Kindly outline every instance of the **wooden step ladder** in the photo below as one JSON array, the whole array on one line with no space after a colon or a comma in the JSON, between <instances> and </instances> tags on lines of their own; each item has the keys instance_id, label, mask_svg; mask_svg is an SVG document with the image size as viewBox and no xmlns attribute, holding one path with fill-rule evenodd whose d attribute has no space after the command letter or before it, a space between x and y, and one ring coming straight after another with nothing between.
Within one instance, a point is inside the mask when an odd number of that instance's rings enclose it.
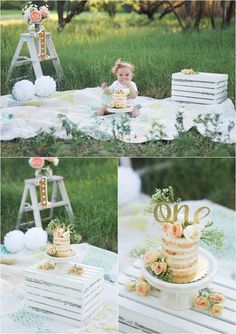
<instances>
[{"instance_id":1,"label":"wooden step ladder","mask_svg":"<svg viewBox=\"0 0 236 334\"><path fill-rule=\"evenodd\" d=\"M50 203L50 207L44 207L41 202L38 201L38 198L36 186L36 179L28 179L24 180L24 190L23 192L20 206L17 220L16 229L23 229L26 227L34 225L42 228L42 221L50 221L53 217L53 212L54 208L59 207L65 207L66 210L69 217L71 223L73 219L73 212L68 195L66 189L63 178L62 176L53 176L47 180L48 184L52 183L52 190ZM24 213L33 211L34 221L22 222L23 217ZM41 220L40 212L46 209L51 211L50 212L49 216ZM58 189L61 196L61 200L57 201L57 197ZM31 203L28 203L27 200L28 196L30 196Z\"/></svg>"},{"instance_id":2,"label":"wooden step ladder","mask_svg":"<svg viewBox=\"0 0 236 334\"><path fill-rule=\"evenodd\" d=\"M15 68L23 65L32 64L36 78L43 76L43 73L41 65L41 61L47 61L51 60L52 61L59 81L63 79L64 76L62 68L54 45L50 33L46 31L46 47L49 51L45 50L48 56L40 59L39 55L40 43L39 38L35 37L34 34L28 33L24 33L20 35L20 39L16 49L13 57L11 63L7 76L7 82L9 82L13 72ZM29 51L30 57L24 56L20 56L21 51L24 45L26 43Z\"/></svg>"}]
</instances>

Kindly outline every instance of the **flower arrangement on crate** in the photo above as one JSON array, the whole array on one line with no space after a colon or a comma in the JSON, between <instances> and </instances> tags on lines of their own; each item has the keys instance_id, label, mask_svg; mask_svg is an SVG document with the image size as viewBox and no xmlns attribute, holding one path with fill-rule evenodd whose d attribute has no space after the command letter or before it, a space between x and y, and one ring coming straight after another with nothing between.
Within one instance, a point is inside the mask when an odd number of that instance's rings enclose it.
<instances>
[{"instance_id":1,"label":"flower arrangement on crate","mask_svg":"<svg viewBox=\"0 0 236 334\"><path fill-rule=\"evenodd\" d=\"M171 186L162 190L158 188L152 197L148 207L146 213L153 214L155 219L161 226L161 248L160 252L155 250L149 250L144 256L144 265L151 274L163 280L178 283L185 283L193 281L197 277L197 273L200 271L199 252L199 241L201 240L214 249L218 249L223 247L224 233L217 229L212 221L206 223L200 222L201 220L209 215L210 211L209 207L200 207L194 212L193 219L189 219L189 205L179 205L181 199L175 197L173 188ZM189 256L186 260L186 251ZM204 276L202 272L202 277Z\"/></svg>"},{"instance_id":2,"label":"flower arrangement on crate","mask_svg":"<svg viewBox=\"0 0 236 334\"><path fill-rule=\"evenodd\" d=\"M31 167L35 169L35 176L37 179L40 178L45 175L47 177L51 177L53 174L53 170L52 172L51 166L57 166L59 162L59 159L56 157L31 157L28 162L30 166Z\"/></svg>"},{"instance_id":3,"label":"flower arrangement on crate","mask_svg":"<svg viewBox=\"0 0 236 334\"><path fill-rule=\"evenodd\" d=\"M209 311L210 315L215 317L220 316L224 307L224 304L225 298L221 293L215 292L208 288L206 288L201 290L200 289L198 297L193 300L193 307L196 309L204 311Z\"/></svg>"},{"instance_id":4,"label":"flower arrangement on crate","mask_svg":"<svg viewBox=\"0 0 236 334\"><path fill-rule=\"evenodd\" d=\"M70 246L71 241L74 243L78 243L82 240L81 235L79 235L76 231L74 225L72 224L67 225L63 223L60 223L59 219L54 219L48 224L47 229L46 229L48 233L52 234L53 238L53 243L49 245L48 246L46 250L47 254L53 257L59 257L64 258L73 256L75 253L71 248L71 244Z\"/></svg>"},{"instance_id":5,"label":"flower arrangement on crate","mask_svg":"<svg viewBox=\"0 0 236 334\"><path fill-rule=\"evenodd\" d=\"M40 7L35 4L32 4L32 2L29 2L22 10L22 14L26 23L30 24L29 29L30 32L38 33L43 30L43 27L41 23L43 19L48 19L50 14L48 5L40 6Z\"/></svg>"}]
</instances>

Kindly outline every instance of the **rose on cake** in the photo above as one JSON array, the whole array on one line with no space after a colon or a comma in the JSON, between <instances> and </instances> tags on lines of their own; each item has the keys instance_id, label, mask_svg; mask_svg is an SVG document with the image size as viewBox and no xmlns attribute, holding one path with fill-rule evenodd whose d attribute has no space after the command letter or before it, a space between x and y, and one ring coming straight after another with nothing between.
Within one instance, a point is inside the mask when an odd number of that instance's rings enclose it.
<instances>
[{"instance_id":1,"label":"rose on cake","mask_svg":"<svg viewBox=\"0 0 236 334\"><path fill-rule=\"evenodd\" d=\"M183 232L184 236L185 237L187 241L199 241L201 238L202 233L201 232L201 227L196 225L190 225L185 228Z\"/></svg>"}]
</instances>

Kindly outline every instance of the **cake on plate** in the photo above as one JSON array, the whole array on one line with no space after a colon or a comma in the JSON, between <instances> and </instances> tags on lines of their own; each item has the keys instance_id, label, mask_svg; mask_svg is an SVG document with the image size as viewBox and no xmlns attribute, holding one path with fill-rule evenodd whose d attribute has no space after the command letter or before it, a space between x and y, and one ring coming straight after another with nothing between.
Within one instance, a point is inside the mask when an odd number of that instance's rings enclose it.
<instances>
[{"instance_id":1,"label":"cake on plate","mask_svg":"<svg viewBox=\"0 0 236 334\"><path fill-rule=\"evenodd\" d=\"M49 224L51 224L49 231L52 232L53 236L53 244L49 245L46 250L47 254L51 256L63 258L70 257L76 254L74 252L71 248L71 234L73 230L74 226L73 224L66 226L63 224L61 224L53 221Z\"/></svg>"},{"instance_id":2,"label":"cake on plate","mask_svg":"<svg viewBox=\"0 0 236 334\"><path fill-rule=\"evenodd\" d=\"M127 89L118 89L113 92L111 101L108 106L108 107L118 109L124 109L128 107L127 102L127 97L129 93L129 90Z\"/></svg>"}]
</instances>

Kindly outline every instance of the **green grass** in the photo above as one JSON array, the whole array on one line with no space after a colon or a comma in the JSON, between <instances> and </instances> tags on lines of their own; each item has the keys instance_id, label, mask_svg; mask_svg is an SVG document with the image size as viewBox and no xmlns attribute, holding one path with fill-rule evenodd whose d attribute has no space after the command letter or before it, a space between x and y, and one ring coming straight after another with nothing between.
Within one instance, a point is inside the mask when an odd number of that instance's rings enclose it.
<instances>
[{"instance_id":1,"label":"green grass","mask_svg":"<svg viewBox=\"0 0 236 334\"><path fill-rule=\"evenodd\" d=\"M52 19L44 24L47 30L51 32L65 75L65 81L60 85L59 90L81 89L98 86L104 81L111 83L114 79L111 73L111 68L115 60L120 57L128 60L135 64L136 70L134 79L137 84L140 94L161 99L171 95L171 73L179 71L183 68L193 68L200 71L222 73L229 73L229 83L228 96L234 101L235 80L234 73L234 26L224 30L218 29L214 31L210 29L208 21L203 21L201 32L194 32L182 33L174 19L170 18L160 21L156 18L153 22L149 22L146 16L134 14L119 14L113 20L103 13L94 14L84 13L77 17L61 32L57 32L56 15L52 14ZM20 34L28 29L21 19L20 12L17 20L12 10L10 15L2 16L2 94L8 94L12 88L6 85L6 75ZM93 141L88 141L95 149L91 149L84 143L76 155L83 156L87 154L95 155L102 151L105 156L118 154L116 145ZM180 142L178 146L168 142L169 150L164 143L157 143L154 155L159 155L160 151L164 157L171 154L175 156L192 155L192 148L188 153ZM143 153L151 157L153 153L139 145L127 145L120 154L135 156L141 156ZM25 147L21 147L17 141L3 144L3 155L23 154ZM201 156L214 155L220 150L217 145L213 145L210 153L203 143L203 148L193 153ZM17 71L15 75L19 76L27 74L29 78L33 80L33 74L31 69L25 68ZM43 66L46 74L55 75L51 64L45 62ZM25 145L35 150L34 139L29 139ZM223 150L225 156L230 155L231 148L226 145ZM72 145L68 142L63 144L69 152L73 151ZM67 155L66 149L61 152L63 156Z\"/></svg>"},{"instance_id":2,"label":"green grass","mask_svg":"<svg viewBox=\"0 0 236 334\"><path fill-rule=\"evenodd\" d=\"M59 165L53 168L54 174L63 176L72 207L74 212L76 229L82 236L82 242L86 242L113 251L117 251L117 163L116 159L104 159L100 158L96 159L69 159L65 158L60 160ZM17 217L24 185L24 179L30 178L34 177L34 170L28 166L28 159L9 158L9 159L4 158L2 161L2 180L1 203L2 241L6 232L14 229L16 224ZM55 216L63 220L67 220L67 216L65 212L64 208L55 208ZM28 214L24 217L24 221L28 220L32 220L32 216Z\"/></svg>"}]
</instances>

